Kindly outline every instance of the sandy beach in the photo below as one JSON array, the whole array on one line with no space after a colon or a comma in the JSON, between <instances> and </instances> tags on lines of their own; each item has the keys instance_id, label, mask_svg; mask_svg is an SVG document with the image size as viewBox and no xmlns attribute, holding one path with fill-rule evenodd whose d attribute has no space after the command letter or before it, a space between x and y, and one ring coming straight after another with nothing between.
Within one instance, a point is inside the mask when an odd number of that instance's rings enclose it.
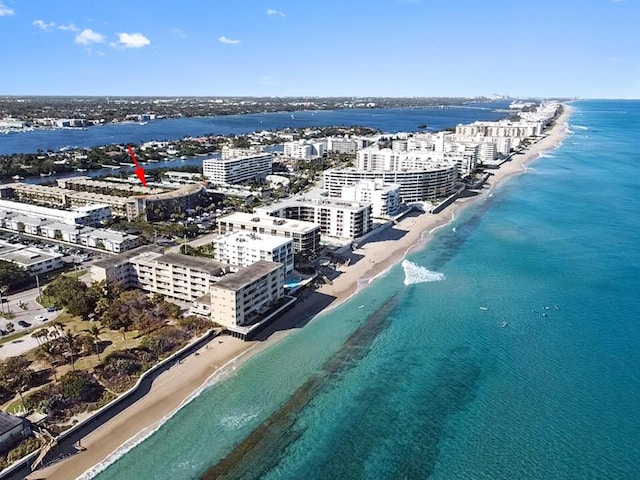
<instances>
[{"instance_id":1,"label":"sandy beach","mask_svg":"<svg viewBox=\"0 0 640 480\"><path fill-rule=\"evenodd\" d=\"M102 462L120 447L142 433L152 431L177 409L223 367L233 368L248 357L272 344L292 329L301 327L321 311L334 307L355 293L361 280L373 278L400 261L413 249L422 247L430 238L433 231L451 221L458 209L485 196L493 188L512 175L524 172L526 163L539 157L542 152L556 148L563 140L572 108L564 104L564 112L544 138L533 144L524 152L515 155L498 169L490 170L491 174L485 185L477 195L462 197L438 214L410 215L392 227L384 230L352 252L348 267L338 267L338 275L331 284L325 284L315 291L304 292L295 306L261 333L255 341L246 342L230 337L218 337L179 364L156 377L150 393L81 440L86 450L32 474L27 478L38 479L65 480L78 477L95 465Z\"/></svg>"}]
</instances>

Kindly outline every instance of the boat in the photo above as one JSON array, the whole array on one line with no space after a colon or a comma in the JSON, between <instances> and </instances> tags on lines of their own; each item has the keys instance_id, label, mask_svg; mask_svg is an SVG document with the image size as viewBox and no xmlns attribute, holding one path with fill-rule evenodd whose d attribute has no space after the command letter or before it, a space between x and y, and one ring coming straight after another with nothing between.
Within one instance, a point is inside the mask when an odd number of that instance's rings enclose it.
<instances>
[{"instance_id":1,"label":"boat","mask_svg":"<svg viewBox=\"0 0 640 480\"><path fill-rule=\"evenodd\" d=\"M485 306L482 306L481 305L480 310L487 311L488 309L489 308Z\"/></svg>"},{"instance_id":2,"label":"boat","mask_svg":"<svg viewBox=\"0 0 640 480\"><path fill-rule=\"evenodd\" d=\"M53 172L50 172L46 173L40 173L40 177L48 177L53 175Z\"/></svg>"},{"instance_id":3,"label":"boat","mask_svg":"<svg viewBox=\"0 0 640 480\"><path fill-rule=\"evenodd\" d=\"M504 321L501 325L501 328L506 328L508 326L508 322Z\"/></svg>"},{"instance_id":4,"label":"boat","mask_svg":"<svg viewBox=\"0 0 640 480\"><path fill-rule=\"evenodd\" d=\"M24 178L24 177L17 175L16 175L11 178L14 180L23 180Z\"/></svg>"},{"instance_id":5,"label":"boat","mask_svg":"<svg viewBox=\"0 0 640 480\"><path fill-rule=\"evenodd\" d=\"M365 305L359 305L358 307L359 309L364 308Z\"/></svg>"},{"instance_id":6,"label":"boat","mask_svg":"<svg viewBox=\"0 0 640 480\"><path fill-rule=\"evenodd\" d=\"M427 125L425 124L421 124L416 128L421 129L426 129L427 127Z\"/></svg>"},{"instance_id":7,"label":"boat","mask_svg":"<svg viewBox=\"0 0 640 480\"><path fill-rule=\"evenodd\" d=\"M143 122L139 122L138 125L143 126L148 124L148 122L144 121Z\"/></svg>"},{"instance_id":8,"label":"boat","mask_svg":"<svg viewBox=\"0 0 640 480\"><path fill-rule=\"evenodd\" d=\"M76 171L79 172L86 172L87 170L88 169L77 168Z\"/></svg>"}]
</instances>

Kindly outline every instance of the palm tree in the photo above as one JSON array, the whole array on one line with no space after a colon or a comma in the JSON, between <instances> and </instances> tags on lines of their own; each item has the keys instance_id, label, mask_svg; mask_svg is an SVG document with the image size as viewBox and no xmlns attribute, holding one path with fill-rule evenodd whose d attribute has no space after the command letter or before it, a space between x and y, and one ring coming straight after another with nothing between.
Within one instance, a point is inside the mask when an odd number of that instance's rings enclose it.
<instances>
[{"instance_id":1,"label":"palm tree","mask_svg":"<svg viewBox=\"0 0 640 480\"><path fill-rule=\"evenodd\" d=\"M47 341L49 336L48 331L45 329L41 329L37 331L36 331L31 334L31 336L37 340L39 345L41 345ZM47 339L43 341L42 339Z\"/></svg>"},{"instance_id":2,"label":"palm tree","mask_svg":"<svg viewBox=\"0 0 640 480\"><path fill-rule=\"evenodd\" d=\"M56 345L51 342L46 342L39 347L42 352L43 352L45 357L50 365L52 369L54 377L54 381L57 383L58 379L57 378L57 373L55 361L55 357L58 352L57 351Z\"/></svg>"},{"instance_id":3,"label":"palm tree","mask_svg":"<svg viewBox=\"0 0 640 480\"><path fill-rule=\"evenodd\" d=\"M100 337L99 336L102 332L102 328L94 323L89 329L83 330L89 333L93 338L94 342L94 347L98 357L98 360L100 360L100 353L99 349L101 341Z\"/></svg>"},{"instance_id":4,"label":"palm tree","mask_svg":"<svg viewBox=\"0 0 640 480\"><path fill-rule=\"evenodd\" d=\"M71 359L72 368L75 372L75 356L77 352L77 339L75 334L69 329L63 334L62 339L67 346Z\"/></svg>"},{"instance_id":5,"label":"palm tree","mask_svg":"<svg viewBox=\"0 0 640 480\"><path fill-rule=\"evenodd\" d=\"M21 400L22 406L26 411L26 408L23 396L23 392L28 389L34 376L34 372L28 369L23 369L18 372L16 372L15 381L17 391Z\"/></svg>"},{"instance_id":6,"label":"palm tree","mask_svg":"<svg viewBox=\"0 0 640 480\"><path fill-rule=\"evenodd\" d=\"M51 322L50 326L54 328L54 334L52 331L52 336L58 337L62 336L63 332L64 324L61 322L56 320L52 322Z\"/></svg>"}]
</instances>

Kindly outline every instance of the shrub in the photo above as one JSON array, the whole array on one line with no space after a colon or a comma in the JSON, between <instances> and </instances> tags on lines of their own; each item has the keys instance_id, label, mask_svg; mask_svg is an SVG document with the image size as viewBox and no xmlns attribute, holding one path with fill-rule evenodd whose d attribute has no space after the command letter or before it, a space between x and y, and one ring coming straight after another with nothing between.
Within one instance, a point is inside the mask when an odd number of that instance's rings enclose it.
<instances>
[{"instance_id":1,"label":"shrub","mask_svg":"<svg viewBox=\"0 0 640 480\"><path fill-rule=\"evenodd\" d=\"M27 455L36 450L41 446L41 442L36 437L31 436L26 438L10 451L7 455L7 460L9 464L11 464Z\"/></svg>"}]
</instances>

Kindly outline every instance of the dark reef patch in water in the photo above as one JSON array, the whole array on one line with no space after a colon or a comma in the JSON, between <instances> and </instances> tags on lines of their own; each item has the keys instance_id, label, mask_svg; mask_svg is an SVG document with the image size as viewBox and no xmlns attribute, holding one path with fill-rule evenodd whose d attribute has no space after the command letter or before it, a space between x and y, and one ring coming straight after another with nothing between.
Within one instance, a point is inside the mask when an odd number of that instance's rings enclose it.
<instances>
[{"instance_id":1,"label":"dark reef patch in water","mask_svg":"<svg viewBox=\"0 0 640 480\"><path fill-rule=\"evenodd\" d=\"M392 297L358 329L350 336L338 352L324 364L320 372L307 380L283 406L258 427L242 442L217 464L206 470L200 478L204 480L223 479L259 479L279 463L288 446L295 442L302 434L295 426L298 415L325 387L367 355L371 344L377 336L390 325L389 315L396 303L396 297Z\"/></svg>"}]
</instances>

